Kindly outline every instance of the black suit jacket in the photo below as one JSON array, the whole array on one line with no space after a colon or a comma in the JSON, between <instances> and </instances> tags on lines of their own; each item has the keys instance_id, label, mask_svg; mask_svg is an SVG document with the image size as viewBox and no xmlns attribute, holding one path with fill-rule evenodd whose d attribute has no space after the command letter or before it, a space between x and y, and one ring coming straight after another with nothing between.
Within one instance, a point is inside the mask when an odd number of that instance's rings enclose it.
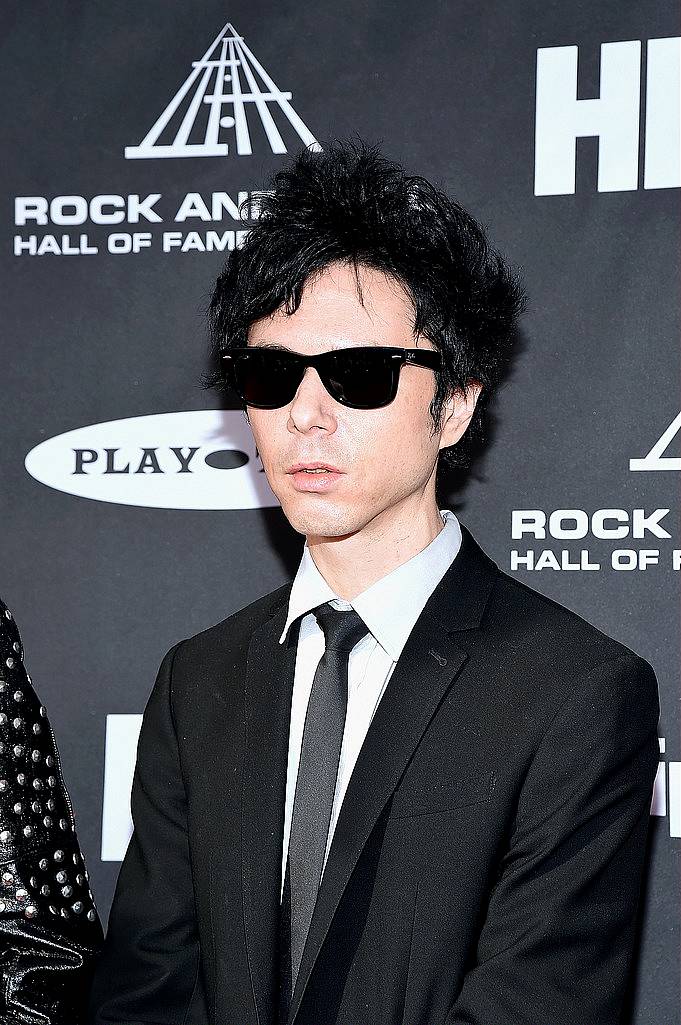
<instances>
[{"instance_id":1,"label":"black suit jacket","mask_svg":"<svg viewBox=\"0 0 681 1025\"><path fill-rule=\"evenodd\" d=\"M616 1025L630 962L652 787L658 759L656 678L650 664L567 609L502 572L463 526L463 545L417 621L370 726L341 809L294 993L289 1022L312 1025ZM277 1005L277 932L289 720L297 641L295 628L283 647L278 642L287 614L290 583L167 652L144 715L132 799L135 829L118 882L103 956L90 1000L92 1025L274 1025Z\"/></svg>"}]
</instances>

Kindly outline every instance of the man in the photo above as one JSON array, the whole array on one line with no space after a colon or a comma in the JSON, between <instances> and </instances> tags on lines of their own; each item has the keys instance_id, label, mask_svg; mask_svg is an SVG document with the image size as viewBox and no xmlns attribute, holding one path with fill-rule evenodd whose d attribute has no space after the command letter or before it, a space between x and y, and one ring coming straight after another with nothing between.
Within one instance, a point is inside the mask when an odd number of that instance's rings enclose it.
<instances>
[{"instance_id":1,"label":"man","mask_svg":"<svg viewBox=\"0 0 681 1025\"><path fill-rule=\"evenodd\" d=\"M437 470L465 465L481 436L485 408L508 363L523 291L472 217L421 178L410 178L371 147L334 144L324 153L304 152L276 177L243 248L232 254L212 296L211 321L219 356L244 405L267 477L288 520L307 539L295 580L167 653L145 713L133 789L134 833L122 867L90 1008L96 1025L616 1025L629 970L652 787L658 757L656 677L648 663L574 614L499 570L456 516L437 502Z\"/></svg>"}]
</instances>

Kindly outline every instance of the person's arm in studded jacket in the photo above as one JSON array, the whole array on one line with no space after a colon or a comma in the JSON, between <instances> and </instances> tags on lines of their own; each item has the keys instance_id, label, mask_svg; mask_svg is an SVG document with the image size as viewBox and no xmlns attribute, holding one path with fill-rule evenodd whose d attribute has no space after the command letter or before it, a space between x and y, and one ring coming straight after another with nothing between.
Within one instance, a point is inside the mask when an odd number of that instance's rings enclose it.
<instances>
[{"instance_id":1,"label":"person's arm in studded jacket","mask_svg":"<svg viewBox=\"0 0 681 1025\"><path fill-rule=\"evenodd\" d=\"M21 640L11 612L0 599L0 1021L5 1025L81 1025L93 968L103 940L101 925L88 883L88 875L76 835L73 811L62 775L57 748L46 710L40 703L24 666Z\"/></svg>"}]
</instances>

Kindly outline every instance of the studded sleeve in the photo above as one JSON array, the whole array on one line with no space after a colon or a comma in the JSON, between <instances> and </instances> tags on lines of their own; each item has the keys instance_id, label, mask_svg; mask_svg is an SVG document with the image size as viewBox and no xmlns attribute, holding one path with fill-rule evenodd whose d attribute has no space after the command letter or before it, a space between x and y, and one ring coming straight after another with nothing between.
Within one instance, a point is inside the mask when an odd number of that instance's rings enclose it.
<instances>
[{"instance_id":1,"label":"studded sleeve","mask_svg":"<svg viewBox=\"0 0 681 1025\"><path fill-rule=\"evenodd\" d=\"M57 747L46 711L40 703L24 666L21 638L11 613L0 599L0 1021L5 1025L79 1025L83 1020L94 961L102 945L102 929L89 886L88 875L78 843L71 803L63 780Z\"/></svg>"}]
</instances>

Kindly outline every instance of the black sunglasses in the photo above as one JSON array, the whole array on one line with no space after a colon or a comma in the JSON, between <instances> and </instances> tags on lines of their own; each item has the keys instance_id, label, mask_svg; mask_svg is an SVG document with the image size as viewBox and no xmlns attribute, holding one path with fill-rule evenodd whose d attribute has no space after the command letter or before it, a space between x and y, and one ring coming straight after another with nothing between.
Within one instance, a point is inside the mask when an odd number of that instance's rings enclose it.
<instances>
[{"instance_id":1,"label":"black sunglasses","mask_svg":"<svg viewBox=\"0 0 681 1025\"><path fill-rule=\"evenodd\" d=\"M262 346L233 348L221 355L227 366L226 379L245 404L263 409L280 408L293 400L307 367L314 367L328 392L336 401L351 408L364 409L380 408L392 402L397 394L401 367L407 363L433 370L440 368L440 353L433 350L377 346L355 346L307 356L287 350Z\"/></svg>"}]
</instances>

